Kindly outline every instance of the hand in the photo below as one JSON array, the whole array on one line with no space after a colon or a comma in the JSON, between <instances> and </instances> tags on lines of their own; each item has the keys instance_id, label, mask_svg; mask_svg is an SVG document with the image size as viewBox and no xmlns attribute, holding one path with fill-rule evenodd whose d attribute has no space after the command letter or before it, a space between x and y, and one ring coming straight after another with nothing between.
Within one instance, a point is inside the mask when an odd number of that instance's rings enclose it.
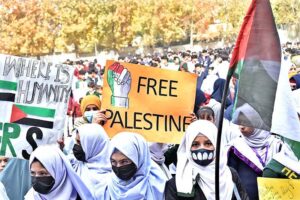
<instances>
[{"instance_id":1,"label":"hand","mask_svg":"<svg viewBox=\"0 0 300 200\"><path fill-rule=\"evenodd\" d=\"M124 66L117 62L113 63L110 67L109 65L108 72L108 80L107 80L112 92L111 101L111 105L119 107L123 107L127 108L129 107L129 103L128 94L130 90L131 84L131 75L130 73Z\"/></svg>"},{"instance_id":2,"label":"hand","mask_svg":"<svg viewBox=\"0 0 300 200\"><path fill-rule=\"evenodd\" d=\"M195 113L191 112L193 113L190 113L190 118L191 116L190 123L191 123L197 120L198 120L198 119Z\"/></svg>"},{"instance_id":3,"label":"hand","mask_svg":"<svg viewBox=\"0 0 300 200\"><path fill-rule=\"evenodd\" d=\"M106 110L102 110L97 112L93 115L92 123L97 123L101 125L104 125L107 121L108 120L106 115L105 114Z\"/></svg>"},{"instance_id":4,"label":"hand","mask_svg":"<svg viewBox=\"0 0 300 200\"><path fill-rule=\"evenodd\" d=\"M63 151L65 144L64 143L64 139L62 136L62 138L57 140L58 145L59 143L59 149L60 147L61 151Z\"/></svg>"}]
</instances>

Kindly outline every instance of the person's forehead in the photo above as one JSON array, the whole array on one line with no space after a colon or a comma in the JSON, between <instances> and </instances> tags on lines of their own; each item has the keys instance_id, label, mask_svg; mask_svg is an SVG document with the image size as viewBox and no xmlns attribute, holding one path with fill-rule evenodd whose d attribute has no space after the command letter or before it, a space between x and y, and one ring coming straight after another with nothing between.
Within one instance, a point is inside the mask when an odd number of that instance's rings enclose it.
<instances>
[{"instance_id":1,"label":"person's forehead","mask_svg":"<svg viewBox=\"0 0 300 200\"><path fill-rule=\"evenodd\" d=\"M86 107L88 108L94 108L94 107L98 108L95 104L91 104Z\"/></svg>"},{"instance_id":2,"label":"person's forehead","mask_svg":"<svg viewBox=\"0 0 300 200\"><path fill-rule=\"evenodd\" d=\"M31 170L46 170L40 162L36 161L37 162L33 162L31 165Z\"/></svg>"},{"instance_id":3,"label":"person's forehead","mask_svg":"<svg viewBox=\"0 0 300 200\"><path fill-rule=\"evenodd\" d=\"M194 140L194 141L198 140L196 141L204 141L205 139L205 141L210 139L206 136L201 134L201 135L196 136Z\"/></svg>"},{"instance_id":4,"label":"person's forehead","mask_svg":"<svg viewBox=\"0 0 300 200\"><path fill-rule=\"evenodd\" d=\"M116 161L120 160L127 159L129 158L125 156L122 152L118 151L117 151L113 153L111 157L112 157L113 160L118 160Z\"/></svg>"}]
</instances>

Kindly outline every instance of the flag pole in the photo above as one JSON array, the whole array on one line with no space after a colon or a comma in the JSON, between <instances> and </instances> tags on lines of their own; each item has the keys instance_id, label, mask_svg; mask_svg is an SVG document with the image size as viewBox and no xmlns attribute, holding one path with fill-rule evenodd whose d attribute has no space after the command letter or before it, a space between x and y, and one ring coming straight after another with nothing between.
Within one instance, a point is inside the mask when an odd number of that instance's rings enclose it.
<instances>
[{"instance_id":1,"label":"flag pole","mask_svg":"<svg viewBox=\"0 0 300 200\"><path fill-rule=\"evenodd\" d=\"M219 196L220 190L219 186L220 172L219 168L220 164L220 159L221 141L222 129L223 125L224 111L229 86L230 80L232 76L232 73L229 73L226 80L225 85L223 92L221 104L221 109L219 121L218 126L217 140L216 147L216 156L215 175L215 198L216 200L220 200Z\"/></svg>"},{"instance_id":2,"label":"flag pole","mask_svg":"<svg viewBox=\"0 0 300 200\"><path fill-rule=\"evenodd\" d=\"M240 45L240 44L244 36L243 30L245 29L255 8L256 8L256 0L252 0L252 2L249 8L245 17L240 31L238 36L237 41L233 50L232 56L230 60L229 69L226 80L222 98L220 116L218 126L217 142L216 147L216 155L215 176L215 194L216 200L220 200L219 195L220 197L219 179L220 181L220 169L219 171L220 163L220 159L221 141L222 129L223 125L224 111L227 95L229 87L230 80L234 72L238 62L239 57L242 57L239 55Z\"/></svg>"}]
</instances>

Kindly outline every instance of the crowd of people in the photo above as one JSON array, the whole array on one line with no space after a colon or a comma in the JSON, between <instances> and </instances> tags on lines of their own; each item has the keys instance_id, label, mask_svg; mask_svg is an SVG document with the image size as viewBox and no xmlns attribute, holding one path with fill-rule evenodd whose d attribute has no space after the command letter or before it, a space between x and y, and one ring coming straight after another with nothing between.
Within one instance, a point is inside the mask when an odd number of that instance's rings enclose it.
<instances>
[{"instance_id":1,"label":"crowd of people","mask_svg":"<svg viewBox=\"0 0 300 200\"><path fill-rule=\"evenodd\" d=\"M281 168L286 167L295 174L292 178L298 179L300 175L300 142L281 137L277 134L255 128L262 120L255 110L246 104L235 111L234 115L248 114L246 118L254 127L239 126L232 122L232 110L236 89L235 79L231 81L229 93L226 102L224 119L220 118L221 102L232 49L227 47L222 49L207 49L200 52L184 51L180 52L168 51L162 55L156 54L152 55L128 57L119 57L118 62L127 62L165 69L197 74L197 86L191 124L187 128L180 145L147 142L142 136L136 133L122 132L110 139L102 126L106 123L108 119L101 104L102 99L103 79L105 68L95 61L72 61L68 60L64 63L75 66L74 77L65 126L65 137L58 140L57 144L39 146L32 152L29 160L0 157L0 199L7 200L36 199L81 200L143 200L170 200L215 199L215 174L218 122L223 120L220 163L220 199L225 200L236 199L249 200L259 200L257 177L291 178L282 172ZM300 122L300 43L293 44L288 43L283 46L282 67L289 67L290 84Z\"/></svg>"}]
</instances>

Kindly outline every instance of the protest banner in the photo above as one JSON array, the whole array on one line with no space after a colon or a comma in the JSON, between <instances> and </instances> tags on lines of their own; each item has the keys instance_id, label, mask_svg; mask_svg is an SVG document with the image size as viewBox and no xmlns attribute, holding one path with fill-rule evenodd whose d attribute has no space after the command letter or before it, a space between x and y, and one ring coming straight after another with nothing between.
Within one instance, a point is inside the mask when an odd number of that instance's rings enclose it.
<instances>
[{"instance_id":1,"label":"protest banner","mask_svg":"<svg viewBox=\"0 0 300 200\"><path fill-rule=\"evenodd\" d=\"M64 122L67 109L67 104L71 91L71 87L73 72L70 67L66 65L7 55L0 54L0 145L0 156L17 157L28 159L31 153L38 145L43 144L56 143L58 137L63 134Z\"/></svg>"},{"instance_id":2,"label":"protest banner","mask_svg":"<svg viewBox=\"0 0 300 200\"><path fill-rule=\"evenodd\" d=\"M145 66L126 63L120 63L113 61L107 61L104 79L103 96L102 108L107 109L106 114L110 120L103 126L111 138L119 132L124 131L135 132L144 136L147 141L169 143L180 143L184 132L191 119L190 114L193 110L195 100L196 82L196 75L189 73L166 70Z\"/></svg>"},{"instance_id":3,"label":"protest banner","mask_svg":"<svg viewBox=\"0 0 300 200\"><path fill-rule=\"evenodd\" d=\"M300 181L297 179L284 179L270 178L266 178L258 177L257 182L258 180L259 199L262 200L294 200L299 199L300 195Z\"/></svg>"}]
</instances>

